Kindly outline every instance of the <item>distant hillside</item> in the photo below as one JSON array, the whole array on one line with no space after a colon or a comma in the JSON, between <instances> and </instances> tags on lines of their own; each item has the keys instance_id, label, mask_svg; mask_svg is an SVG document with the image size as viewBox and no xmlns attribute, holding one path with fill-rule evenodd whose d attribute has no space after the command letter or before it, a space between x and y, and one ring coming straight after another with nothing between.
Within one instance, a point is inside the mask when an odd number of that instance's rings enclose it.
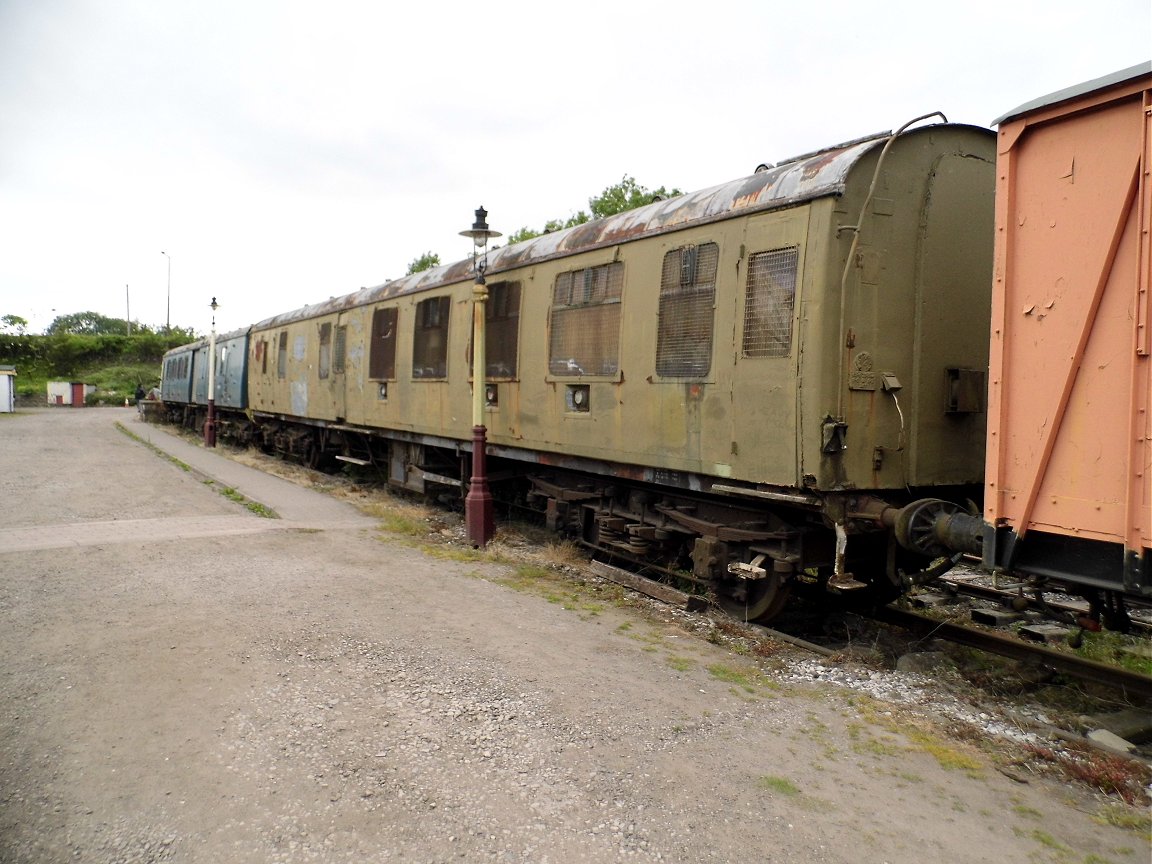
<instances>
[{"instance_id":1,"label":"distant hillside","mask_svg":"<svg viewBox=\"0 0 1152 864\"><path fill-rule=\"evenodd\" d=\"M81 335L75 334L37 335L0 335L0 365L14 365L17 371L16 386L17 401L24 405L40 405L46 402L46 385L48 381L62 380L95 384L97 389L89 403L122 404L124 398L133 398L137 385L147 389L159 383L162 357L166 351L187 341L186 334L165 335L145 333L140 335Z\"/></svg>"}]
</instances>

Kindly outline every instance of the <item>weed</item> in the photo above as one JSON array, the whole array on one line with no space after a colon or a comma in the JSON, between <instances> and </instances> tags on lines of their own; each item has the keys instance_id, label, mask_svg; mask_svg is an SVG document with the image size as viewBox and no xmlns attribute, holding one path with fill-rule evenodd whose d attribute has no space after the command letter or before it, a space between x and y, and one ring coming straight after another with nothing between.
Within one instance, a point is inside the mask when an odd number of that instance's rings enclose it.
<instances>
[{"instance_id":1,"label":"weed","mask_svg":"<svg viewBox=\"0 0 1152 864\"><path fill-rule=\"evenodd\" d=\"M280 518L274 511L259 503L248 499L241 493L230 487L220 487L212 480L204 480L205 485L215 488L222 496L242 505L251 512L263 518Z\"/></svg>"},{"instance_id":2,"label":"weed","mask_svg":"<svg viewBox=\"0 0 1152 864\"><path fill-rule=\"evenodd\" d=\"M556 568L565 567L583 567L587 565L588 557L578 545L570 541L565 540L560 542L552 541L546 543L541 550L540 555L541 559L545 564Z\"/></svg>"},{"instance_id":3,"label":"weed","mask_svg":"<svg viewBox=\"0 0 1152 864\"><path fill-rule=\"evenodd\" d=\"M1038 745L1028 744L1024 747L1033 757L1050 766L1067 777L1084 783L1104 793L1116 795L1130 805L1147 804L1145 789L1152 780L1152 768L1144 764L1066 741L1060 752Z\"/></svg>"},{"instance_id":4,"label":"weed","mask_svg":"<svg viewBox=\"0 0 1152 864\"><path fill-rule=\"evenodd\" d=\"M1049 848L1065 854L1071 851L1068 847L1061 843L1051 835L1040 829L1033 829L1029 836L1038 843Z\"/></svg>"},{"instance_id":5,"label":"weed","mask_svg":"<svg viewBox=\"0 0 1152 864\"><path fill-rule=\"evenodd\" d=\"M801 791L791 781L785 778L770 775L766 775L759 778L758 783L760 788L788 797L795 797L799 795Z\"/></svg>"},{"instance_id":6,"label":"weed","mask_svg":"<svg viewBox=\"0 0 1152 864\"><path fill-rule=\"evenodd\" d=\"M708 667L709 673L718 680L733 684L749 693L756 694L758 685L762 682L762 677L758 670L746 668L740 669L723 664L714 664Z\"/></svg>"},{"instance_id":7,"label":"weed","mask_svg":"<svg viewBox=\"0 0 1152 864\"><path fill-rule=\"evenodd\" d=\"M922 751L934 757L940 766L948 770L959 770L964 772L970 777L977 779L983 777L983 764L974 757L947 745L925 732L918 730L911 730L907 733L910 740Z\"/></svg>"},{"instance_id":8,"label":"weed","mask_svg":"<svg viewBox=\"0 0 1152 864\"><path fill-rule=\"evenodd\" d=\"M383 507L374 507L378 512L371 514L379 518L383 529L390 533L408 537L423 537L429 533L429 526L426 519L419 513L407 508Z\"/></svg>"},{"instance_id":9,"label":"weed","mask_svg":"<svg viewBox=\"0 0 1152 864\"><path fill-rule=\"evenodd\" d=\"M128 429L122 424L118 422L114 424L117 429L131 439L143 445L151 450L156 454L167 460L185 472L191 472L191 467L185 463L163 451L155 445Z\"/></svg>"},{"instance_id":10,"label":"weed","mask_svg":"<svg viewBox=\"0 0 1152 864\"><path fill-rule=\"evenodd\" d=\"M1018 814L1026 818L1037 819L1043 819L1043 813L1033 808L1023 805L1016 805L1011 809Z\"/></svg>"},{"instance_id":11,"label":"weed","mask_svg":"<svg viewBox=\"0 0 1152 864\"><path fill-rule=\"evenodd\" d=\"M1097 822L1141 833L1152 840L1152 813L1146 808L1130 808L1126 806L1113 804L1103 807L1093 818Z\"/></svg>"},{"instance_id":12,"label":"weed","mask_svg":"<svg viewBox=\"0 0 1152 864\"><path fill-rule=\"evenodd\" d=\"M682 672L687 671L695 665L695 661L686 657L672 655L666 658L668 664L674 669Z\"/></svg>"},{"instance_id":13,"label":"weed","mask_svg":"<svg viewBox=\"0 0 1152 864\"><path fill-rule=\"evenodd\" d=\"M852 746L853 751L861 755L886 756L898 756L904 753L904 748L894 744L870 737L868 740L856 742Z\"/></svg>"},{"instance_id":14,"label":"weed","mask_svg":"<svg viewBox=\"0 0 1152 864\"><path fill-rule=\"evenodd\" d=\"M470 547L457 547L435 544L415 544L424 554L434 558L462 562L488 561L493 559L482 550L477 550Z\"/></svg>"},{"instance_id":15,"label":"weed","mask_svg":"<svg viewBox=\"0 0 1152 864\"><path fill-rule=\"evenodd\" d=\"M1135 637L1108 630L1097 632L1084 631L1080 646L1074 651L1080 656L1110 665L1115 665L1146 676L1152 676L1152 657L1147 654L1146 637Z\"/></svg>"}]
</instances>

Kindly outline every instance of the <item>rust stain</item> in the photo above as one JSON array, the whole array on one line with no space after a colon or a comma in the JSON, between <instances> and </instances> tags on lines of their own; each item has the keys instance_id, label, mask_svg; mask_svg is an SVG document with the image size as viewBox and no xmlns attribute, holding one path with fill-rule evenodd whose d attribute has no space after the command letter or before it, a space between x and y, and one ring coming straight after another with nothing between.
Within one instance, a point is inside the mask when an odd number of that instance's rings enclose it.
<instances>
[{"instance_id":1,"label":"rust stain","mask_svg":"<svg viewBox=\"0 0 1152 864\"><path fill-rule=\"evenodd\" d=\"M885 139L883 134L821 151L727 183L668 199L489 252L487 273L491 279L499 273L575 253L607 247L677 229L727 218L737 211L771 210L842 192L848 176L855 164ZM256 324L254 329L270 329L303 319L319 317L473 279L473 260L466 259L269 318Z\"/></svg>"}]
</instances>

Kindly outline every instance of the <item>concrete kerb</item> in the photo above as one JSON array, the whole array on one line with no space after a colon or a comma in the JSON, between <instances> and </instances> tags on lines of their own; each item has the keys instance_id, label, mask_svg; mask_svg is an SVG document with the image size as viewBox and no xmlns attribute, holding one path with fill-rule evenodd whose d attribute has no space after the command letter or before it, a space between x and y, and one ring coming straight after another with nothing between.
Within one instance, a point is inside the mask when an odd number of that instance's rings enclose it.
<instances>
[{"instance_id":1,"label":"concrete kerb","mask_svg":"<svg viewBox=\"0 0 1152 864\"><path fill-rule=\"evenodd\" d=\"M246 499L264 507L286 522L306 524L313 527L372 527L376 521L361 513L352 505L335 500L322 493L300 487L288 481L238 463L202 446L189 442L175 431L134 418L121 424L142 441L184 464L195 475L234 490Z\"/></svg>"}]
</instances>

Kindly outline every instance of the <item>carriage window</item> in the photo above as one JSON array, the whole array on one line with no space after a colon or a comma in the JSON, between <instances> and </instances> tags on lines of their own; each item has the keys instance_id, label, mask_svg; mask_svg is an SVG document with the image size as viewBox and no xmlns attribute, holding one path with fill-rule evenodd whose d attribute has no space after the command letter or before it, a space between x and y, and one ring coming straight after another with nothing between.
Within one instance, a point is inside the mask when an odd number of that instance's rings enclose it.
<instances>
[{"instance_id":1,"label":"carriage window","mask_svg":"<svg viewBox=\"0 0 1152 864\"><path fill-rule=\"evenodd\" d=\"M287 340L288 336L287 331L282 331L279 335L277 367L277 374L279 379L286 379L288 353L287 344Z\"/></svg>"},{"instance_id":2,"label":"carriage window","mask_svg":"<svg viewBox=\"0 0 1152 864\"><path fill-rule=\"evenodd\" d=\"M743 354L747 357L788 357L791 351L793 308L798 266L798 247L790 247L753 254L749 260L745 299Z\"/></svg>"},{"instance_id":3,"label":"carriage window","mask_svg":"<svg viewBox=\"0 0 1152 864\"><path fill-rule=\"evenodd\" d=\"M346 346L346 326L339 326L336 330L333 363L333 371L337 374L343 374L345 370Z\"/></svg>"},{"instance_id":4,"label":"carriage window","mask_svg":"<svg viewBox=\"0 0 1152 864\"><path fill-rule=\"evenodd\" d=\"M614 375L619 369L619 345L623 264L616 262L610 264L562 273L556 277L551 315L549 373L560 376Z\"/></svg>"},{"instance_id":5,"label":"carriage window","mask_svg":"<svg viewBox=\"0 0 1152 864\"><path fill-rule=\"evenodd\" d=\"M715 242L696 246L687 246L668 251L664 258L660 291L656 363L657 374L661 376L699 378L708 375L712 355L715 290L718 261L718 247Z\"/></svg>"},{"instance_id":6,"label":"carriage window","mask_svg":"<svg viewBox=\"0 0 1152 864\"><path fill-rule=\"evenodd\" d=\"M395 364L397 332L398 308L379 308L373 311L371 344L369 362L369 378L379 380L395 379Z\"/></svg>"},{"instance_id":7,"label":"carriage window","mask_svg":"<svg viewBox=\"0 0 1152 864\"><path fill-rule=\"evenodd\" d=\"M324 323L320 325L319 340L318 371L318 377L321 379L328 379L331 367L331 335L332 327L330 323Z\"/></svg>"},{"instance_id":8,"label":"carriage window","mask_svg":"<svg viewBox=\"0 0 1152 864\"><path fill-rule=\"evenodd\" d=\"M413 378L445 378L447 373L447 341L451 299L446 296L421 301L417 307L417 318L413 346Z\"/></svg>"},{"instance_id":9,"label":"carriage window","mask_svg":"<svg viewBox=\"0 0 1152 864\"><path fill-rule=\"evenodd\" d=\"M486 378L514 379L517 372L519 311L520 305L520 282L498 282L489 286L489 297L485 305L486 330L485 347ZM472 362L472 337L469 336L468 359L470 369Z\"/></svg>"}]
</instances>

